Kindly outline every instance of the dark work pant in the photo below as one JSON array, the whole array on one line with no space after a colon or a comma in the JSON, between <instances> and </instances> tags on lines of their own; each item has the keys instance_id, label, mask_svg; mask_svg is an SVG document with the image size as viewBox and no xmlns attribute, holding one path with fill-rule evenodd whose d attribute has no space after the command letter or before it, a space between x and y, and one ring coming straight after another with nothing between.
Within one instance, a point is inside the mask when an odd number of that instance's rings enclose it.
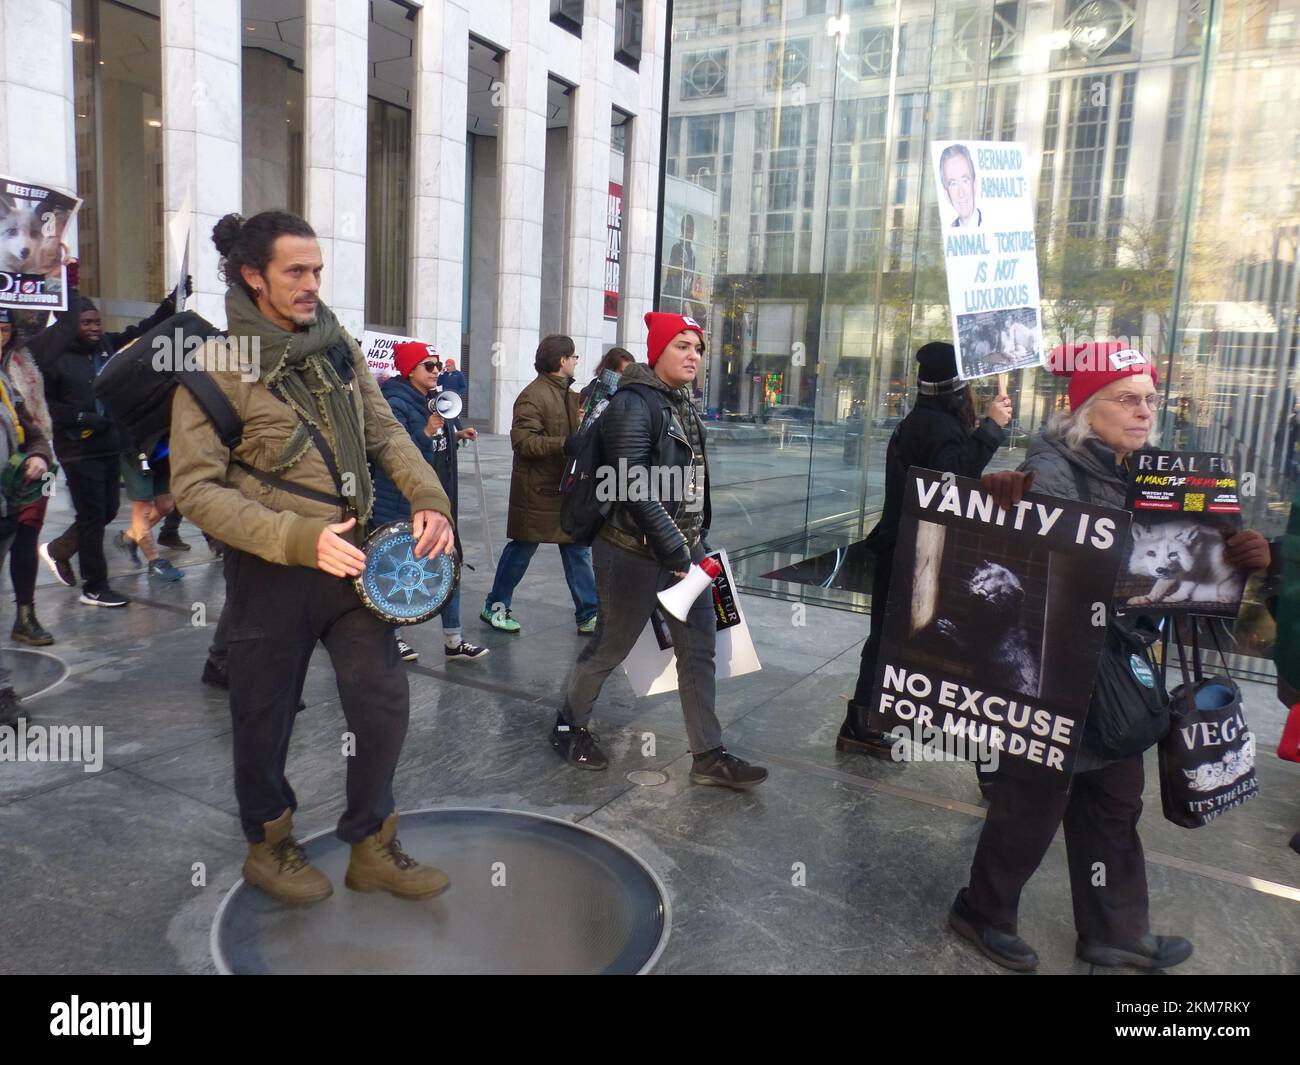
<instances>
[{"instance_id":1,"label":"dark work pant","mask_svg":"<svg viewBox=\"0 0 1300 1065\"><path fill-rule=\"evenodd\" d=\"M308 567L275 565L251 554L228 549L225 560L229 648L228 657L236 793L243 830L251 843L264 839L264 824L297 807L295 796L284 774L295 713L313 648L322 641L331 659L348 730L355 739L355 753L347 757L347 806L336 831L344 842L355 843L376 832L395 807L391 783L409 722L409 693L406 673L398 657L391 627L364 608L351 582Z\"/></svg>"},{"instance_id":2,"label":"dark work pant","mask_svg":"<svg viewBox=\"0 0 1300 1065\"><path fill-rule=\"evenodd\" d=\"M1139 755L1094 770L1075 774L1068 794L1050 792L999 772L972 865L967 900L974 912L1000 930L1016 935L1018 906L1023 888L1045 855L1060 823L1064 827L1076 932L1111 945L1128 945L1149 932L1147 884L1143 849L1136 828L1142 810L1143 762Z\"/></svg>"},{"instance_id":3,"label":"dark work pant","mask_svg":"<svg viewBox=\"0 0 1300 1065\"><path fill-rule=\"evenodd\" d=\"M893 564L893 551L876 556L873 574L870 610L871 624L870 634L862 650L859 674L853 701L861 706L869 706L873 701L873 691L880 647L882 640L886 605L888 600L890 580Z\"/></svg>"},{"instance_id":4,"label":"dark work pant","mask_svg":"<svg viewBox=\"0 0 1300 1065\"><path fill-rule=\"evenodd\" d=\"M75 514L75 524L50 544L50 553L55 559L70 560L75 553L78 558L85 590L98 593L108 587L107 568L103 547L105 527L115 518L119 507L119 456L115 455L74 458L66 463L65 471Z\"/></svg>"},{"instance_id":5,"label":"dark work pant","mask_svg":"<svg viewBox=\"0 0 1300 1065\"><path fill-rule=\"evenodd\" d=\"M227 668L228 662L229 628L229 598L222 607L216 626L212 643L209 649L209 658L222 669ZM227 562L228 554L222 554L223 576L228 573Z\"/></svg>"},{"instance_id":6,"label":"dark work pant","mask_svg":"<svg viewBox=\"0 0 1300 1065\"><path fill-rule=\"evenodd\" d=\"M626 659L658 603L657 593L679 579L652 559L614 546L598 537L592 548L596 594L599 610L594 638L580 654L569 679L563 715L569 725L587 728L593 705L609 673ZM664 611L677 657L678 686L691 753L700 754L723 745L721 728L715 713L715 652L717 625L711 594L707 590L697 598L683 624Z\"/></svg>"}]
</instances>

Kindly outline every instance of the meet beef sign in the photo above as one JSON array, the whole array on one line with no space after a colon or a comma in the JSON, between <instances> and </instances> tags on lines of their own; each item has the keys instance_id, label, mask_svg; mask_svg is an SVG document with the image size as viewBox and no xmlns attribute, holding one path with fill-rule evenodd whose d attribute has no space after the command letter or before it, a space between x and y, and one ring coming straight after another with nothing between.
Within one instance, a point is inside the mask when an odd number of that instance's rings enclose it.
<instances>
[{"instance_id":1,"label":"meet beef sign","mask_svg":"<svg viewBox=\"0 0 1300 1065\"><path fill-rule=\"evenodd\" d=\"M927 748L938 744L952 755L1065 790L1073 769L1105 634L1113 583L1129 540L1129 513L1034 493L1009 510L999 509L977 481L915 468L909 471L880 654L872 715L876 726Z\"/></svg>"}]
</instances>

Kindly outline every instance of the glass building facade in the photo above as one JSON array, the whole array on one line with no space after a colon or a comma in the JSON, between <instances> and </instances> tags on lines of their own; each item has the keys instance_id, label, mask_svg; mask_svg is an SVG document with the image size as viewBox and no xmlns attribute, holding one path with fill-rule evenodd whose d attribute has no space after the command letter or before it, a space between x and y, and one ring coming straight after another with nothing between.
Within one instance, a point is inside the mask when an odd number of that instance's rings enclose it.
<instances>
[{"instance_id":1,"label":"glass building facade","mask_svg":"<svg viewBox=\"0 0 1300 1065\"><path fill-rule=\"evenodd\" d=\"M882 504L885 444L914 393L916 347L951 335L938 205L928 162L930 141L952 139L1019 141L1027 147L1034 196L1044 331L1049 345L1089 336L1134 338L1158 360L1164 403L1161 426L1164 446L1228 452L1255 478L1246 521L1272 538L1281 534L1300 475L1300 417L1295 329L1300 243L1300 183L1295 166L1300 128L1300 2L1290 0L675 0L670 34L659 308L694 314L710 339L699 399L708 418L716 539L728 545L747 589L861 609L865 587L827 577L810 586L764 576L795 563L842 550L868 533ZM1012 446L1000 450L991 469L1022 462L1025 442L1064 401L1064 382L1042 369L1012 374ZM1236 628L1241 650L1261 654L1272 639L1257 587Z\"/></svg>"}]
</instances>

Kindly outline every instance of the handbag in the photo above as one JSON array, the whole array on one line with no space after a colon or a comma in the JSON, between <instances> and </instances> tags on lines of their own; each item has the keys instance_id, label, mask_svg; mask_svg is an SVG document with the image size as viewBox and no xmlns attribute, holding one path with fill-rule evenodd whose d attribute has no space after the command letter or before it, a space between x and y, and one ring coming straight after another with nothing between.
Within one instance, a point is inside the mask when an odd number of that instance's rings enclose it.
<instances>
[{"instance_id":1,"label":"handbag","mask_svg":"<svg viewBox=\"0 0 1300 1065\"><path fill-rule=\"evenodd\" d=\"M1135 622L1114 617L1108 625L1089 711L1085 720L1082 744L1084 749L1107 760L1119 760L1140 754L1161 741L1169 729L1169 700L1161 673L1156 667L1150 651L1157 635Z\"/></svg>"},{"instance_id":2,"label":"handbag","mask_svg":"<svg viewBox=\"0 0 1300 1065\"><path fill-rule=\"evenodd\" d=\"M1162 806L1166 819L1185 828L1200 827L1257 796L1259 789L1255 766L1255 740L1245 720L1240 689L1228 674L1227 663L1212 627L1210 632L1224 665L1224 675L1207 677L1203 673L1197 634L1198 620L1193 616L1192 644L1195 682L1189 674L1186 655L1177 618L1171 618L1183 681L1171 694L1171 728L1158 747Z\"/></svg>"}]
</instances>

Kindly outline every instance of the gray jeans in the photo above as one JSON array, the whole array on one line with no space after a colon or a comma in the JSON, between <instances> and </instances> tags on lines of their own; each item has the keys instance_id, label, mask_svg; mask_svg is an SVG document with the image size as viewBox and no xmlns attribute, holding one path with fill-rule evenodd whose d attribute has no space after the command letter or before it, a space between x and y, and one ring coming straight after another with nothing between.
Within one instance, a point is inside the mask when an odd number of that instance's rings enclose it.
<instances>
[{"instance_id":1,"label":"gray jeans","mask_svg":"<svg viewBox=\"0 0 1300 1065\"><path fill-rule=\"evenodd\" d=\"M593 705L609 673L627 657L657 605L657 593L679 580L656 561L614 546L598 536L593 546L592 554L599 614L595 636L578 658L569 679L563 717L574 727L588 727ZM698 754L722 746L722 730L715 713L715 666L716 620L710 595L705 593L696 600L684 624L665 614L677 656L678 686L691 751Z\"/></svg>"}]
</instances>

